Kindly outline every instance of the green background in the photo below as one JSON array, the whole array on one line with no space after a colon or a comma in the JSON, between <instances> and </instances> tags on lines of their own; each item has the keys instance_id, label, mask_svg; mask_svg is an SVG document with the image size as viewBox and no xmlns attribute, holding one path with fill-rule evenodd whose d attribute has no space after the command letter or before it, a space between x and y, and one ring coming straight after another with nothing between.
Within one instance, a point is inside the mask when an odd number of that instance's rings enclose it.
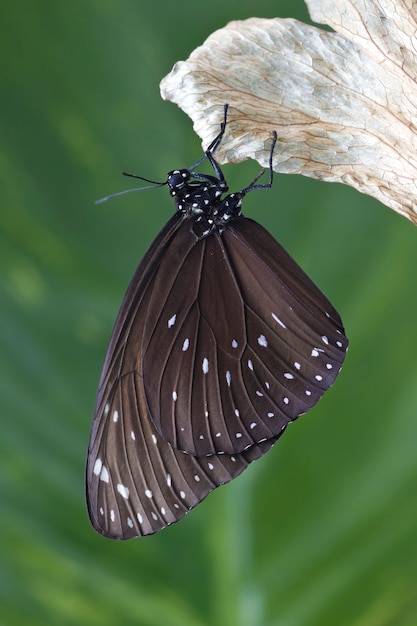
<instances>
[{"instance_id":1,"label":"green background","mask_svg":"<svg viewBox=\"0 0 417 626\"><path fill-rule=\"evenodd\" d=\"M183 521L152 537L121 543L104 540L90 528L84 505L84 461L96 388L110 331L128 281L150 242L174 210L166 190L145 191L95 206L94 199L130 186L118 173L123 169L160 180L169 169L191 165L202 151L189 119L174 105L160 100L159 82L177 60L183 59L211 33L233 18L285 16L308 19L302 0L252 2L245 0L146 3L132 0L25 1L4 3L0 25L1 96L0 101L0 324L1 340L0 363L0 623L5 625L282 626L414 626L417 622L417 327L417 229L394 212L349 188L291 176L276 176L274 189L249 195L244 212L264 224L314 279L343 316L351 348L340 378L317 407L291 427L271 452L231 484L216 491ZM250 162L225 168L232 188L243 188L259 169Z\"/></svg>"}]
</instances>

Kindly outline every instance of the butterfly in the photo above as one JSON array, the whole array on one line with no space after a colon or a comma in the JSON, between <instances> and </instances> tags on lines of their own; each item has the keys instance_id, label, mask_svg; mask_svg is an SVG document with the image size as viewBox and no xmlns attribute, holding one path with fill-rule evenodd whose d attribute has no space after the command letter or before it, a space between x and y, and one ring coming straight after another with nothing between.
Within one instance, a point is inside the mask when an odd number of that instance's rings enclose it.
<instances>
[{"instance_id":1,"label":"butterfly","mask_svg":"<svg viewBox=\"0 0 417 626\"><path fill-rule=\"evenodd\" d=\"M181 519L215 488L232 480L271 448L289 423L312 408L336 379L349 346L340 317L334 307L283 248L261 225L241 214L242 199L248 192L273 186L273 154L277 138L274 131L270 152L268 183L257 183L264 169L249 186L236 193L228 193L228 185L214 154L227 129L227 104L219 133L200 160L190 168L171 171L164 182L175 202L176 211L149 248L131 280L112 333L99 385L88 451L86 473L87 505L94 530L111 539L125 539L152 534ZM211 164L214 174L203 174L195 170L205 159Z\"/></svg>"}]
</instances>

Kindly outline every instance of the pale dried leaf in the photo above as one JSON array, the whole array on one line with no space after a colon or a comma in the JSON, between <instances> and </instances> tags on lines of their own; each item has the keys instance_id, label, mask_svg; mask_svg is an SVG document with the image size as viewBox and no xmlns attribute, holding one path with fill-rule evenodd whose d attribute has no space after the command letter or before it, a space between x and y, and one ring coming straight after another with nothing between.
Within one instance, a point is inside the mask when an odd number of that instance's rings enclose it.
<instances>
[{"instance_id":1,"label":"pale dried leaf","mask_svg":"<svg viewBox=\"0 0 417 626\"><path fill-rule=\"evenodd\" d=\"M353 40L339 34L326 32L291 19L252 19L240 22L232 22L212 35L183 62L179 62L161 84L162 96L177 103L193 120L196 132L202 137L205 147L217 133L226 101L229 105L229 122L226 136L217 153L220 162L232 162L251 157L266 165L272 129L278 132L278 143L275 151L274 170L286 173L299 173L319 179L346 183L375 198L417 223L417 138L415 125L417 120L417 87L408 74L403 72L394 54L385 64L373 53L373 58ZM354 4L333 0L332 20L346 6ZM317 19L328 3L311 1ZM343 23L346 30L350 18L354 24L358 17L357 11L352 17L344 12Z\"/></svg>"},{"instance_id":2,"label":"pale dried leaf","mask_svg":"<svg viewBox=\"0 0 417 626\"><path fill-rule=\"evenodd\" d=\"M337 32L363 48L374 60L385 66L388 70L406 74L414 84L417 78L417 3L413 0L343 0L342 2L333 0L306 0L312 20L318 23L329 25Z\"/></svg>"}]
</instances>

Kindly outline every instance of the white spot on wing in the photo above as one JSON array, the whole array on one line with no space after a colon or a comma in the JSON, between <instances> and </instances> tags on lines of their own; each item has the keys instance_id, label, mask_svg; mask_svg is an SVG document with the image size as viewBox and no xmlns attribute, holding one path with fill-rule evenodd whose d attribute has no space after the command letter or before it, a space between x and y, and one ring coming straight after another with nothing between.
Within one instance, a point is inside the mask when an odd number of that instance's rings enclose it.
<instances>
[{"instance_id":1,"label":"white spot on wing","mask_svg":"<svg viewBox=\"0 0 417 626\"><path fill-rule=\"evenodd\" d=\"M119 417L118 411L116 409L113 414L113 421L116 423L118 421Z\"/></svg>"},{"instance_id":2,"label":"white spot on wing","mask_svg":"<svg viewBox=\"0 0 417 626\"><path fill-rule=\"evenodd\" d=\"M176 321L176 314L174 314L168 321L168 328L169 328L173 327Z\"/></svg>"},{"instance_id":3,"label":"white spot on wing","mask_svg":"<svg viewBox=\"0 0 417 626\"><path fill-rule=\"evenodd\" d=\"M251 371L253 371L254 367L253 369L253 364L251 360L249 358L248 362L248 366Z\"/></svg>"},{"instance_id":4,"label":"white spot on wing","mask_svg":"<svg viewBox=\"0 0 417 626\"><path fill-rule=\"evenodd\" d=\"M260 335L258 338L258 343L260 346L267 347L268 345L267 339L266 339L264 335Z\"/></svg>"},{"instance_id":5,"label":"white spot on wing","mask_svg":"<svg viewBox=\"0 0 417 626\"><path fill-rule=\"evenodd\" d=\"M142 524L143 523L143 519L141 514L139 513L137 513L137 518L140 524Z\"/></svg>"},{"instance_id":6,"label":"white spot on wing","mask_svg":"<svg viewBox=\"0 0 417 626\"><path fill-rule=\"evenodd\" d=\"M96 476L99 476L102 468L102 463L101 459L97 458L94 465L93 472Z\"/></svg>"},{"instance_id":7,"label":"white spot on wing","mask_svg":"<svg viewBox=\"0 0 417 626\"><path fill-rule=\"evenodd\" d=\"M176 401L178 397L177 392L175 391L172 392L172 397L174 401Z\"/></svg>"},{"instance_id":8,"label":"white spot on wing","mask_svg":"<svg viewBox=\"0 0 417 626\"><path fill-rule=\"evenodd\" d=\"M286 325L282 321L275 313L272 313L272 316L275 321L279 324L280 324L282 328L286 329Z\"/></svg>"},{"instance_id":9,"label":"white spot on wing","mask_svg":"<svg viewBox=\"0 0 417 626\"><path fill-rule=\"evenodd\" d=\"M183 352L184 350L184 352L188 350L189 346L189 340L190 339L186 338L183 343L182 350Z\"/></svg>"},{"instance_id":10,"label":"white spot on wing","mask_svg":"<svg viewBox=\"0 0 417 626\"><path fill-rule=\"evenodd\" d=\"M109 483L109 474L107 468L104 466L102 466L100 474L100 480L104 482Z\"/></svg>"},{"instance_id":11,"label":"white spot on wing","mask_svg":"<svg viewBox=\"0 0 417 626\"><path fill-rule=\"evenodd\" d=\"M117 483L117 490L123 498L128 499L129 497L129 489L125 486L124 485L119 483L118 485Z\"/></svg>"},{"instance_id":12,"label":"white spot on wing","mask_svg":"<svg viewBox=\"0 0 417 626\"><path fill-rule=\"evenodd\" d=\"M133 522L131 518L129 516L127 519L127 523L130 528L133 528Z\"/></svg>"},{"instance_id":13,"label":"white spot on wing","mask_svg":"<svg viewBox=\"0 0 417 626\"><path fill-rule=\"evenodd\" d=\"M327 337L328 336L322 336L322 338L321 338L324 344L325 343L327 345L329 345L329 341Z\"/></svg>"},{"instance_id":14,"label":"white spot on wing","mask_svg":"<svg viewBox=\"0 0 417 626\"><path fill-rule=\"evenodd\" d=\"M207 374L209 370L209 363L207 358L205 357L203 360L202 365L202 369L204 374Z\"/></svg>"},{"instance_id":15,"label":"white spot on wing","mask_svg":"<svg viewBox=\"0 0 417 626\"><path fill-rule=\"evenodd\" d=\"M229 387L230 387L231 383L231 374L229 370L227 371L226 372L226 380Z\"/></svg>"},{"instance_id":16,"label":"white spot on wing","mask_svg":"<svg viewBox=\"0 0 417 626\"><path fill-rule=\"evenodd\" d=\"M233 339L231 344L234 349L235 347L235 350L238 346L238 342L234 339Z\"/></svg>"},{"instance_id":17,"label":"white spot on wing","mask_svg":"<svg viewBox=\"0 0 417 626\"><path fill-rule=\"evenodd\" d=\"M146 489L145 492L146 497L150 498L150 500L153 496L152 491L148 489Z\"/></svg>"},{"instance_id":18,"label":"white spot on wing","mask_svg":"<svg viewBox=\"0 0 417 626\"><path fill-rule=\"evenodd\" d=\"M284 377L287 379L292 380L290 379L294 379L294 376L290 373L286 372L285 374L284 372Z\"/></svg>"},{"instance_id":19,"label":"white spot on wing","mask_svg":"<svg viewBox=\"0 0 417 626\"><path fill-rule=\"evenodd\" d=\"M113 509L111 509L110 514L111 521L114 522L115 520L115 513Z\"/></svg>"}]
</instances>

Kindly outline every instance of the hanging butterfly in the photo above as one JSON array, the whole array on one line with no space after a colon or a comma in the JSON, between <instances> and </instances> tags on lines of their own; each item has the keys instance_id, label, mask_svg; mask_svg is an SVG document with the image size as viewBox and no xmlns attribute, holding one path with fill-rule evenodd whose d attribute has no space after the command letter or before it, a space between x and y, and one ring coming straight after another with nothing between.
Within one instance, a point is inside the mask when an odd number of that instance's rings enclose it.
<instances>
[{"instance_id":1,"label":"hanging butterfly","mask_svg":"<svg viewBox=\"0 0 417 626\"><path fill-rule=\"evenodd\" d=\"M111 337L99 385L88 452L86 476L88 511L95 530L109 538L125 539L152 534L179 520L217 487L235 478L253 461L264 455L281 435L289 423L313 407L338 376L348 345L341 319L331 304L287 253L260 224L241 215L242 197L254 190L271 187L273 176L272 162L276 136L274 132L269 161L269 182L257 184L260 174L245 190L224 196L229 188L213 155L223 137L226 126L227 104L219 133L200 160L189 169L170 171L166 183L175 202L176 212L151 245L135 273L126 293ZM207 158L216 175L201 174L194 170Z\"/></svg>"}]
</instances>

